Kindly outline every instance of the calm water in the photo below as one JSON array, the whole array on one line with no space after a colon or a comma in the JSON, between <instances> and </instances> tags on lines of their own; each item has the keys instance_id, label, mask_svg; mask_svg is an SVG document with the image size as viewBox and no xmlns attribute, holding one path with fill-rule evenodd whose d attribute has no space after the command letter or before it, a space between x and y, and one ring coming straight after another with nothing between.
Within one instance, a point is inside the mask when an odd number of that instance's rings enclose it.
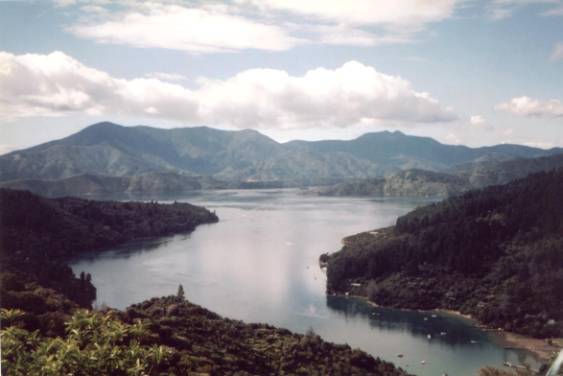
<instances>
[{"instance_id":1,"label":"calm water","mask_svg":"<svg viewBox=\"0 0 563 376\"><path fill-rule=\"evenodd\" d=\"M534 363L521 352L504 350L491 335L476 329L463 320L445 315L376 308L356 299L325 296L326 276L317 264L320 253L339 250L343 236L392 224L397 217L424 203L424 200L398 199L324 198L300 196L296 190L258 190L254 191L223 191L207 192L177 200L203 205L217 212L220 223L200 226L191 235L179 235L163 239L140 242L75 260L72 265L75 272L90 272L98 291L98 304L104 303L119 309L151 297L174 294L179 284L183 284L188 299L222 315L250 322L264 322L301 332L311 328L327 340L339 343L346 343L388 360L418 375L475 375L480 367L487 365L501 366L506 361L517 363L519 359Z\"/></svg>"}]
</instances>

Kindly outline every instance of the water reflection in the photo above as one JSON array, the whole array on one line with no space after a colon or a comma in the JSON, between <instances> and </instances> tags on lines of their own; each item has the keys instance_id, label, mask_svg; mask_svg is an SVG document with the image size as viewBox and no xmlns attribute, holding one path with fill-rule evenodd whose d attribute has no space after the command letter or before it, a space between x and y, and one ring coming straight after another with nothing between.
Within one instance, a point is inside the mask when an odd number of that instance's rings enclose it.
<instances>
[{"instance_id":1,"label":"water reflection","mask_svg":"<svg viewBox=\"0 0 563 376\"><path fill-rule=\"evenodd\" d=\"M179 283L184 286L188 299L222 315L251 322L265 322L300 332L312 328L325 339L339 343L346 343L391 361L421 376L446 373L461 376L475 375L482 365L501 365L506 360L516 363L521 353L503 349L487 335L461 320L450 316L372 307L361 300L325 296L326 276L318 267L318 258L321 253L338 250L342 237L359 232L392 224L396 218L429 200L393 199L331 198L302 196L295 190L201 192L187 197L143 197L147 200L170 201L187 201L216 211L220 219L219 223L201 226L191 234L134 243L102 253L86 255L71 264L75 272L89 272L98 290L99 303L119 308L156 296L174 294ZM397 358L398 353L404 354L404 358Z\"/></svg>"},{"instance_id":2,"label":"water reflection","mask_svg":"<svg viewBox=\"0 0 563 376\"><path fill-rule=\"evenodd\" d=\"M438 312L424 312L377 307L367 304L362 300L355 298L348 298L336 296L327 296L327 306L339 314L347 318L368 318L370 327L388 331L408 331L412 336L426 339L438 343L443 343L449 346L467 345L469 344L477 346L481 345L489 340L487 333L472 327L470 323L462 319Z\"/></svg>"}]
</instances>

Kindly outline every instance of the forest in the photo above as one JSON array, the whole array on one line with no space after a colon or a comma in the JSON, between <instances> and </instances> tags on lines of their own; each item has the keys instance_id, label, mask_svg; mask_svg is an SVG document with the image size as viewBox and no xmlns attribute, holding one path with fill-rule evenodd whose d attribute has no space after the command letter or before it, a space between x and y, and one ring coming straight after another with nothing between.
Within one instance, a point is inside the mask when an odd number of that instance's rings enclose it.
<instances>
[{"instance_id":1,"label":"forest","mask_svg":"<svg viewBox=\"0 0 563 376\"><path fill-rule=\"evenodd\" d=\"M184 299L191 293L180 286L177 295L153 299L133 305L123 311L106 308L92 310L91 303L97 293L89 275L82 272L77 278L66 263L68 257L85 252L95 251L136 239L191 231L199 224L216 222L218 217L206 209L182 203L169 204L122 202L99 202L73 198L47 199L22 191L0 190L1 252L2 269L0 273L2 369L8 376L59 375L196 375L320 375L329 373L336 375L409 376L405 372L386 362L346 345L336 345L324 341L311 330L306 334L296 334L264 324L249 324L223 318Z\"/></svg>"},{"instance_id":2,"label":"forest","mask_svg":"<svg viewBox=\"0 0 563 376\"><path fill-rule=\"evenodd\" d=\"M96 295L96 289L92 284L90 275L82 273L76 277L66 262L66 258L85 252L98 251L136 239L168 235L176 233L193 231L198 224L216 222L218 217L206 209L183 203L170 204L96 201L74 198L48 199L23 191L0 189L0 260L2 267L0 274L2 308L17 308L34 314L25 316L31 327L53 334L63 334L63 321L69 313L78 307L89 308Z\"/></svg>"},{"instance_id":3,"label":"forest","mask_svg":"<svg viewBox=\"0 0 563 376\"><path fill-rule=\"evenodd\" d=\"M355 235L344 239L344 246L339 252L323 257L327 263L327 289L329 293L350 293L366 296L377 304L401 308L424 309L452 309L471 315L487 326L542 338L563 336L563 216L563 169L550 172L543 172L503 185L477 190L417 209L399 218L394 226Z\"/></svg>"}]
</instances>

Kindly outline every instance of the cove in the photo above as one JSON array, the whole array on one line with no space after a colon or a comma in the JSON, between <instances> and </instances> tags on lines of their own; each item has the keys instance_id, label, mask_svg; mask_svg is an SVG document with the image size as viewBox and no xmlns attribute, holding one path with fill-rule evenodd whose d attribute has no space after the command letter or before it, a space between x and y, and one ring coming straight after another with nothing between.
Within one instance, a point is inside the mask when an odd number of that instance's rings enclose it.
<instances>
[{"instance_id":1,"label":"cove","mask_svg":"<svg viewBox=\"0 0 563 376\"><path fill-rule=\"evenodd\" d=\"M183 284L187 299L224 316L249 322L263 322L301 332L311 328L325 339L337 343L346 343L392 362L417 375L475 375L478 369L486 365L502 367L503 362L536 364L531 356L521 351L504 349L494 335L476 328L465 320L444 314L376 308L359 299L325 295L326 276L317 263L319 254L339 250L343 236L393 224L397 217L432 200L405 198L396 199L342 198L305 196L295 189L278 190L246 190L206 191L180 197L150 197L159 201L185 201L215 210L220 219L219 223L200 226L191 234L131 243L111 250L84 255L70 263L75 273L89 272L98 291L97 305L105 304L111 307L123 308L151 297L174 294L179 284Z\"/></svg>"}]
</instances>

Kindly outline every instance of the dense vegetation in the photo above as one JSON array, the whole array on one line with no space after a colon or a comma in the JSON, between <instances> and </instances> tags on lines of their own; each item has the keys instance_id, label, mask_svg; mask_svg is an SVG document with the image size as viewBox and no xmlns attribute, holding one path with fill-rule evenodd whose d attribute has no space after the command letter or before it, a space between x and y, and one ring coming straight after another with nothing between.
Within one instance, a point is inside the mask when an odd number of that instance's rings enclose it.
<instances>
[{"instance_id":1,"label":"dense vegetation","mask_svg":"<svg viewBox=\"0 0 563 376\"><path fill-rule=\"evenodd\" d=\"M475 191L418 209L398 219L395 226L346 238L344 249L328 257L328 292L350 292L367 296L378 304L398 307L422 309L444 308L456 310L472 315L487 325L538 337L563 336L563 221L563 169L556 171L536 174L503 186L495 186ZM355 288L350 283L362 284Z\"/></svg>"},{"instance_id":2,"label":"dense vegetation","mask_svg":"<svg viewBox=\"0 0 563 376\"><path fill-rule=\"evenodd\" d=\"M83 273L77 278L62 259L84 252L98 250L136 239L192 231L198 224L218 221L217 217L205 209L187 204L175 204L100 202L73 198L47 199L26 192L0 189L0 261L3 267L0 272L1 304L3 308L17 308L34 314L27 316L30 325L47 333L62 333L64 317L78 307L88 307L95 298L96 291L88 275Z\"/></svg>"},{"instance_id":3,"label":"dense vegetation","mask_svg":"<svg viewBox=\"0 0 563 376\"><path fill-rule=\"evenodd\" d=\"M470 186L467 181L454 175L438 172L415 169L410 169L391 174L384 178L361 179L337 184L332 186L313 189L317 194L325 196L361 196L392 197L446 197L456 195L468 190Z\"/></svg>"},{"instance_id":4,"label":"dense vegetation","mask_svg":"<svg viewBox=\"0 0 563 376\"><path fill-rule=\"evenodd\" d=\"M416 169L403 170L389 175L384 178L378 178L356 179L330 186L311 189L306 192L328 196L381 196L396 197L400 196L421 197L447 197L457 195L469 190L493 185L504 184L533 173L552 170L563 167L563 153L550 156L535 158L521 158L498 161L489 161L469 163L454 167L447 172L439 172Z\"/></svg>"},{"instance_id":5,"label":"dense vegetation","mask_svg":"<svg viewBox=\"0 0 563 376\"><path fill-rule=\"evenodd\" d=\"M516 179L525 177L530 174L543 171L547 171L563 167L563 153L558 153L553 155L535 158L521 158L499 161L486 161L463 164L450 169L448 172L457 176L465 180L474 188L480 188L493 185L505 184Z\"/></svg>"},{"instance_id":6,"label":"dense vegetation","mask_svg":"<svg viewBox=\"0 0 563 376\"><path fill-rule=\"evenodd\" d=\"M239 321L228 320L186 301L180 295L161 298L156 298L130 307L124 312L109 310L98 312L76 310L66 323L64 334L56 337L45 336L27 327L24 312L17 310L2 310L2 364L8 375L116 375L285 375L374 375L389 376L408 375L390 364L353 349L346 345L336 345L324 342L311 331L305 335L295 334L263 324L245 324Z\"/></svg>"},{"instance_id":7,"label":"dense vegetation","mask_svg":"<svg viewBox=\"0 0 563 376\"><path fill-rule=\"evenodd\" d=\"M69 197L56 199L48 199L22 191L0 189L0 217L3 234L2 255L11 255L21 252L29 253L36 257L52 257L69 256L88 251L104 248L136 239L161 236L182 232L192 232L198 224L216 222L218 217L206 209L185 203L161 204L153 202L148 203L104 201L95 201Z\"/></svg>"},{"instance_id":8,"label":"dense vegetation","mask_svg":"<svg viewBox=\"0 0 563 376\"><path fill-rule=\"evenodd\" d=\"M336 345L325 342L312 332L302 335L260 324L248 324L226 319L186 301L183 287L179 286L176 296L157 298L131 306L124 312L113 310L93 311L88 309L96 292L89 275L82 273L76 278L63 258L87 251L95 250L142 237L163 235L193 230L197 224L217 221L217 217L205 209L187 204L175 204L99 202L71 198L45 199L27 192L0 190L1 269L0 273L2 368L7 376L42 375L221 375L319 375L323 374L393 376L408 375L390 364L344 345Z\"/></svg>"}]
</instances>

